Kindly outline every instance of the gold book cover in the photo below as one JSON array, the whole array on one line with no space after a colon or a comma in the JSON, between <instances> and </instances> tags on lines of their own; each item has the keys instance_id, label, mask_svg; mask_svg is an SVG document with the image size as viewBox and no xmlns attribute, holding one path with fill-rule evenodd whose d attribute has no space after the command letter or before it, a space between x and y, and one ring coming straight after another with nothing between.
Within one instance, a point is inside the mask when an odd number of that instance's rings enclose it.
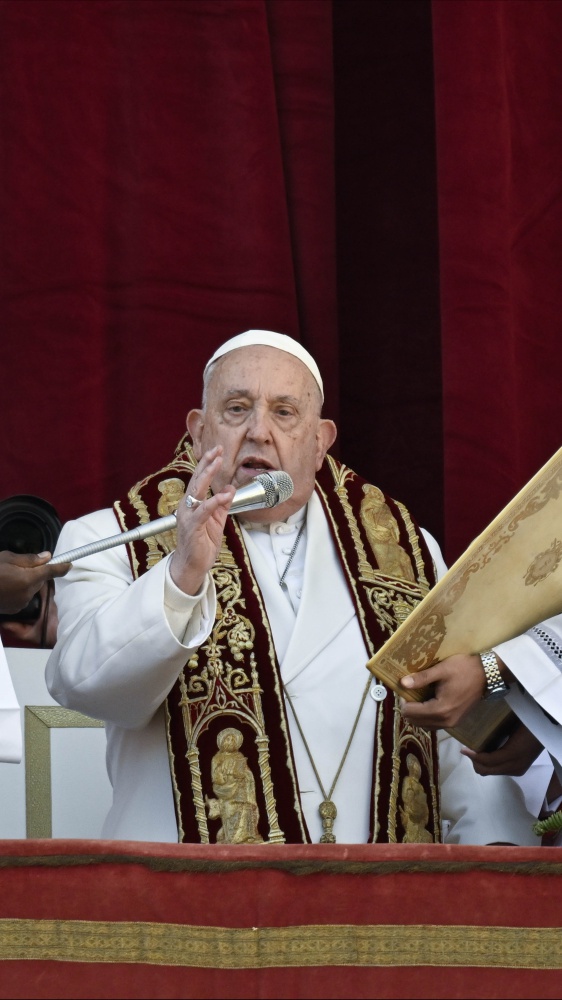
<instances>
[{"instance_id":1,"label":"gold book cover","mask_svg":"<svg viewBox=\"0 0 562 1000\"><path fill-rule=\"evenodd\" d=\"M424 700L429 690L412 694L399 686L401 676L429 667L455 653L477 653L522 634L534 625L562 611L562 452L561 448L474 541L366 666L370 671L407 700ZM507 726L511 713L506 702L482 702L470 711L450 733L468 747L480 751Z\"/></svg>"}]
</instances>

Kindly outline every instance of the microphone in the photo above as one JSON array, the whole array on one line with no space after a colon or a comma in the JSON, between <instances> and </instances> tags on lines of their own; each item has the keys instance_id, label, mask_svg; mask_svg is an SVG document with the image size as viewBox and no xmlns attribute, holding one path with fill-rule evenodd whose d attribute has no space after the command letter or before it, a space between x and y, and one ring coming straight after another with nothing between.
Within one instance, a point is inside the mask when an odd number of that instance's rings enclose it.
<instances>
[{"instance_id":1,"label":"microphone","mask_svg":"<svg viewBox=\"0 0 562 1000\"><path fill-rule=\"evenodd\" d=\"M247 484L236 491L228 514L235 515L248 511L267 507L271 508L288 499L292 496L294 488L291 477L283 471L274 471L260 474Z\"/></svg>"},{"instance_id":2,"label":"microphone","mask_svg":"<svg viewBox=\"0 0 562 1000\"><path fill-rule=\"evenodd\" d=\"M236 515L247 511L274 507L292 497L294 486L291 477L283 471L273 471L260 474L247 484L236 491L228 512L231 515ZM174 529L176 525L176 514L171 514L114 536L99 540L54 556L47 565L55 565L75 561L119 545L137 541Z\"/></svg>"}]
</instances>

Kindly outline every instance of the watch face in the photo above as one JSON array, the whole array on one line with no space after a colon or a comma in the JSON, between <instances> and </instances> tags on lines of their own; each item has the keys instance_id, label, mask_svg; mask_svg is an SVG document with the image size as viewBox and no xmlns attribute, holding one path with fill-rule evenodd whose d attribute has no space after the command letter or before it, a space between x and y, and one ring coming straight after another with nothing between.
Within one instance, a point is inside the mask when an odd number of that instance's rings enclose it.
<instances>
[{"instance_id":1,"label":"watch face","mask_svg":"<svg viewBox=\"0 0 562 1000\"><path fill-rule=\"evenodd\" d=\"M507 692L507 688L504 684L501 688L497 687L492 688L486 696L486 700L490 701L493 700L497 700L504 697Z\"/></svg>"}]
</instances>

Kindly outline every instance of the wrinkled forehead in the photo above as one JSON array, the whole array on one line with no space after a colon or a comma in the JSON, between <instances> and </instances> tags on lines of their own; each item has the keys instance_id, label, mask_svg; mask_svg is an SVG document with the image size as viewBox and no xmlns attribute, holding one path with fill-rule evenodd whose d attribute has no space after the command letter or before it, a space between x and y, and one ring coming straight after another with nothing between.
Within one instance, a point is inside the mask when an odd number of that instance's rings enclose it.
<instances>
[{"instance_id":1,"label":"wrinkled forehead","mask_svg":"<svg viewBox=\"0 0 562 1000\"><path fill-rule=\"evenodd\" d=\"M296 357L284 351L272 347L259 345L237 348L219 358L207 368L204 379L204 402L217 395L221 397L232 392L246 391L250 396L263 395L276 398L294 396L304 399L309 397L320 406L322 401L319 386L307 366Z\"/></svg>"}]
</instances>

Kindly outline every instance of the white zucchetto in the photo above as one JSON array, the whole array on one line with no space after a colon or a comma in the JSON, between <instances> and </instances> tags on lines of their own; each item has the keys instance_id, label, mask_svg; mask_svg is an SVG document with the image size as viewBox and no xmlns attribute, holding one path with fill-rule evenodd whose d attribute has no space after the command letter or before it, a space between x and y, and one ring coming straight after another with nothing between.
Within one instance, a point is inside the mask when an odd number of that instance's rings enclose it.
<instances>
[{"instance_id":1,"label":"white zucchetto","mask_svg":"<svg viewBox=\"0 0 562 1000\"><path fill-rule=\"evenodd\" d=\"M324 399L323 384L319 369L311 354L298 342L289 336L272 331L258 330L249 330L233 337L220 346L207 363L204 371L205 375L210 367L222 356L236 349L252 346L263 346L272 347L292 355L298 359L308 368L318 385L322 399Z\"/></svg>"}]
</instances>

